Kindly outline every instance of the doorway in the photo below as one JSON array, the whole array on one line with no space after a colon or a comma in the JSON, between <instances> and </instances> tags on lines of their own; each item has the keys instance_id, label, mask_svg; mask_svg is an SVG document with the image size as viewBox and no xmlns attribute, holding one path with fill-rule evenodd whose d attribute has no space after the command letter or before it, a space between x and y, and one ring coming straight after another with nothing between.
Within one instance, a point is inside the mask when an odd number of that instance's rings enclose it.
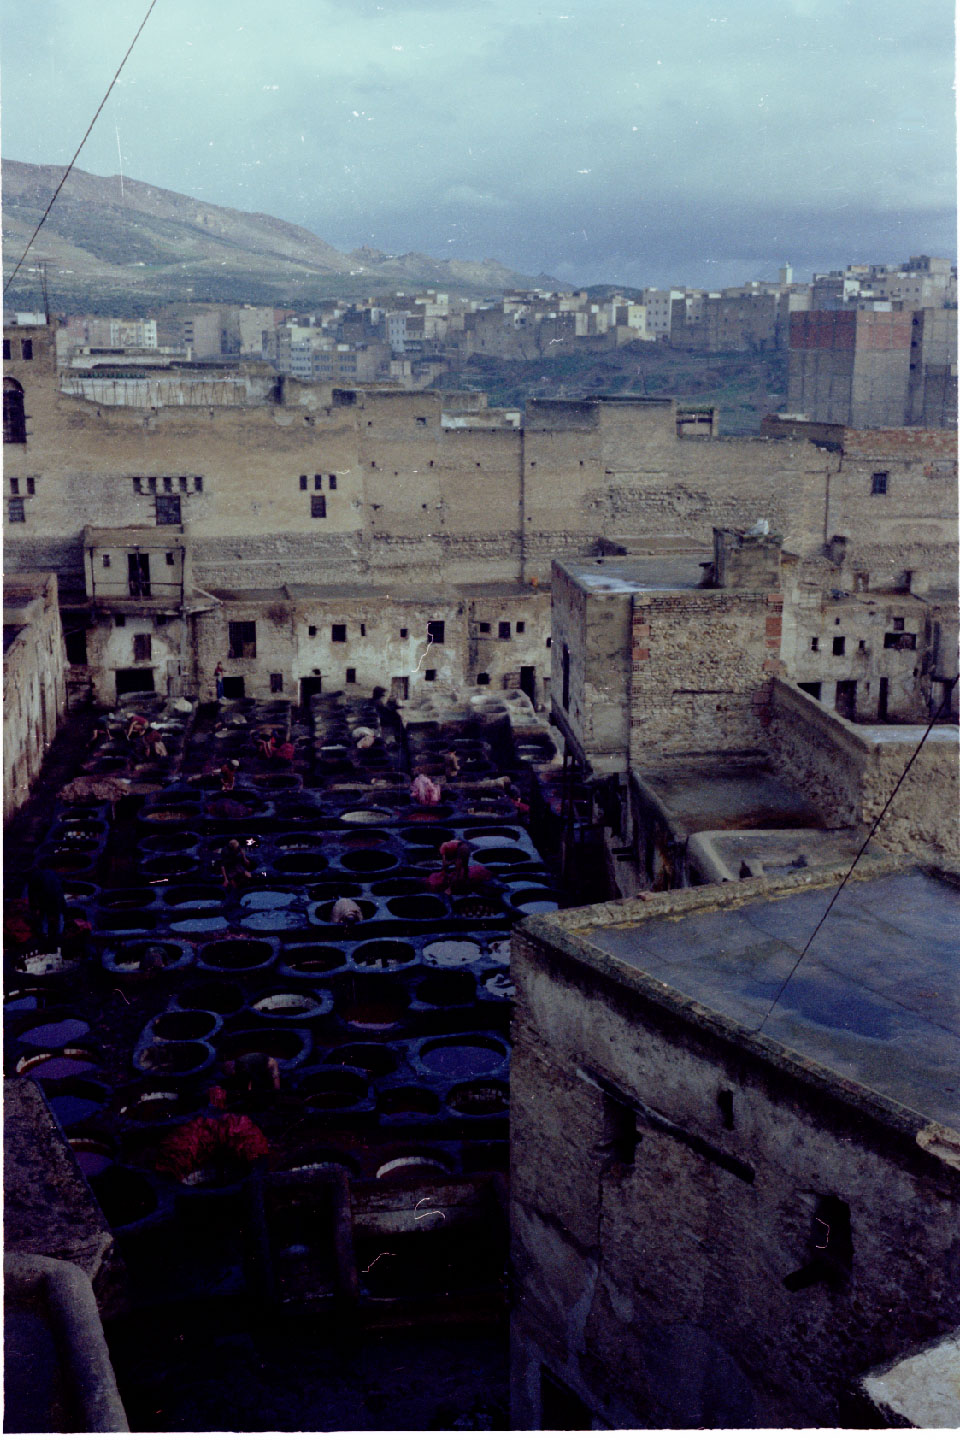
<instances>
[{"instance_id":1,"label":"doorway","mask_svg":"<svg viewBox=\"0 0 960 1440\"><path fill-rule=\"evenodd\" d=\"M887 677L881 677L879 681L879 693L877 719L881 722L885 722L888 717L888 696L889 682Z\"/></svg>"},{"instance_id":2,"label":"doorway","mask_svg":"<svg viewBox=\"0 0 960 1440\"><path fill-rule=\"evenodd\" d=\"M116 682L116 694L118 699L125 694L140 692L151 692L155 690L153 669L122 669L115 672Z\"/></svg>"},{"instance_id":3,"label":"doorway","mask_svg":"<svg viewBox=\"0 0 960 1440\"><path fill-rule=\"evenodd\" d=\"M856 718L856 705L857 681L853 680L837 681L836 688L835 710L837 714L851 721Z\"/></svg>"},{"instance_id":4,"label":"doorway","mask_svg":"<svg viewBox=\"0 0 960 1440\"><path fill-rule=\"evenodd\" d=\"M300 683L300 705L308 705L311 697L322 693L322 677L320 674L301 678Z\"/></svg>"},{"instance_id":5,"label":"doorway","mask_svg":"<svg viewBox=\"0 0 960 1440\"><path fill-rule=\"evenodd\" d=\"M534 666L522 666L520 670L520 690L529 697L532 703L536 706L536 670Z\"/></svg>"},{"instance_id":6,"label":"doorway","mask_svg":"<svg viewBox=\"0 0 960 1440\"><path fill-rule=\"evenodd\" d=\"M134 598L151 597L150 566L150 556L138 551L128 554L128 586L130 596Z\"/></svg>"}]
</instances>

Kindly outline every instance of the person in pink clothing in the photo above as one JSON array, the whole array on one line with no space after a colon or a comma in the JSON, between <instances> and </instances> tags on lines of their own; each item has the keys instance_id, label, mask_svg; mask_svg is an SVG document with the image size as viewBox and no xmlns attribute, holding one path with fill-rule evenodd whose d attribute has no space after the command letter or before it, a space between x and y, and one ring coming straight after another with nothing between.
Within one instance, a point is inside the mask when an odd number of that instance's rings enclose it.
<instances>
[{"instance_id":1,"label":"person in pink clothing","mask_svg":"<svg viewBox=\"0 0 960 1440\"><path fill-rule=\"evenodd\" d=\"M441 797L441 788L438 782L434 780L421 770L418 770L411 786L411 796L414 801L419 804L432 806L440 803Z\"/></svg>"}]
</instances>

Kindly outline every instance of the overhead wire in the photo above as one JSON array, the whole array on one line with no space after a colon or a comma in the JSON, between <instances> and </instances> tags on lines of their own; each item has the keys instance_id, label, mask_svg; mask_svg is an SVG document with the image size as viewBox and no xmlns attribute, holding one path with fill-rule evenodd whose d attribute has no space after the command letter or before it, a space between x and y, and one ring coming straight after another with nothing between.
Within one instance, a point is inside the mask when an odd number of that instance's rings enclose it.
<instances>
[{"instance_id":1,"label":"overhead wire","mask_svg":"<svg viewBox=\"0 0 960 1440\"><path fill-rule=\"evenodd\" d=\"M158 0L151 0L148 8L102 99L61 179L15 267L3 287L3 295L7 293L50 213L111 93Z\"/></svg>"},{"instance_id":2,"label":"overhead wire","mask_svg":"<svg viewBox=\"0 0 960 1440\"><path fill-rule=\"evenodd\" d=\"M762 1031L830 913L858 863L874 836L936 723L948 705L950 696L958 678L946 682L946 689L940 705L932 717L914 751L901 773L893 789L846 873L841 880L824 912L777 991L759 1025L748 1033L758 1034Z\"/></svg>"}]
</instances>

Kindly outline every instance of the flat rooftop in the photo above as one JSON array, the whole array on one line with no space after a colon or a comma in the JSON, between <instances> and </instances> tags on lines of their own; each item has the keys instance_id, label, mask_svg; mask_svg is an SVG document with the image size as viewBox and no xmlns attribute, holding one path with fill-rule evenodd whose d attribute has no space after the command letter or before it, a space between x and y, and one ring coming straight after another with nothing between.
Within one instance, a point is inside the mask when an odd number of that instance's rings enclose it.
<instances>
[{"instance_id":1,"label":"flat rooftop","mask_svg":"<svg viewBox=\"0 0 960 1440\"><path fill-rule=\"evenodd\" d=\"M606 556L601 559L576 559L563 561L560 566L576 582L592 593L625 593L697 589L702 587L704 564L712 560L712 555L704 550L697 550L688 554L612 557Z\"/></svg>"},{"instance_id":2,"label":"flat rooftop","mask_svg":"<svg viewBox=\"0 0 960 1440\"><path fill-rule=\"evenodd\" d=\"M680 836L706 830L750 830L812 828L823 825L820 815L802 793L787 784L760 758L729 759L708 755L684 757L683 761L646 768L637 772L637 777Z\"/></svg>"},{"instance_id":3,"label":"flat rooftop","mask_svg":"<svg viewBox=\"0 0 960 1440\"><path fill-rule=\"evenodd\" d=\"M844 1079L935 1121L960 1129L960 887L917 868L888 870L889 862L862 862L873 874L846 886L763 1028L762 1037ZM679 905L672 895L566 911L527 922L539 939L566 949L567 936L578 954L623 978L652 981L655 995L669 1003L690 1000L747 1035L759 1028L776 993L821 920L842 872L821 872L806 885L774 890L738 904L727 886L678 892ZM643 915L645 903L655 906L647 920ZM765 884L745 881L754 892Z\"/></svg>"}]
</instances>

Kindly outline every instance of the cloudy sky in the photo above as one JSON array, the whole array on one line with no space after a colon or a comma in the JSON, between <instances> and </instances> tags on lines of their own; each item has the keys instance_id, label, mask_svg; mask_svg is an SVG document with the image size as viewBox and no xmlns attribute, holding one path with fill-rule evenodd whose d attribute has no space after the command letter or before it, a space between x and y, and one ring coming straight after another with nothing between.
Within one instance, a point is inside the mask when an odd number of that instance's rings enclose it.
<instances>
[{"instance_id":1,"label":"cloudy sky","mask_svg":"<svg viewBox=\"0 0 960 1440\"><path fill-rule=\"evenodd\" d=\"M788 259L799 276L852 261L956 253L952 3L943 0L674 0L182 0L160 0L77 163L101 175L123 174L215 203L266 212L306 226L342 249L369 244L392 253L415 249L439 256L498 259L519 269L583 283L722 285L771 276ZM2 9L3 156L55 165L68 162L146 9L147 0L5 0Z\"/></svg>"}]
</instances>

